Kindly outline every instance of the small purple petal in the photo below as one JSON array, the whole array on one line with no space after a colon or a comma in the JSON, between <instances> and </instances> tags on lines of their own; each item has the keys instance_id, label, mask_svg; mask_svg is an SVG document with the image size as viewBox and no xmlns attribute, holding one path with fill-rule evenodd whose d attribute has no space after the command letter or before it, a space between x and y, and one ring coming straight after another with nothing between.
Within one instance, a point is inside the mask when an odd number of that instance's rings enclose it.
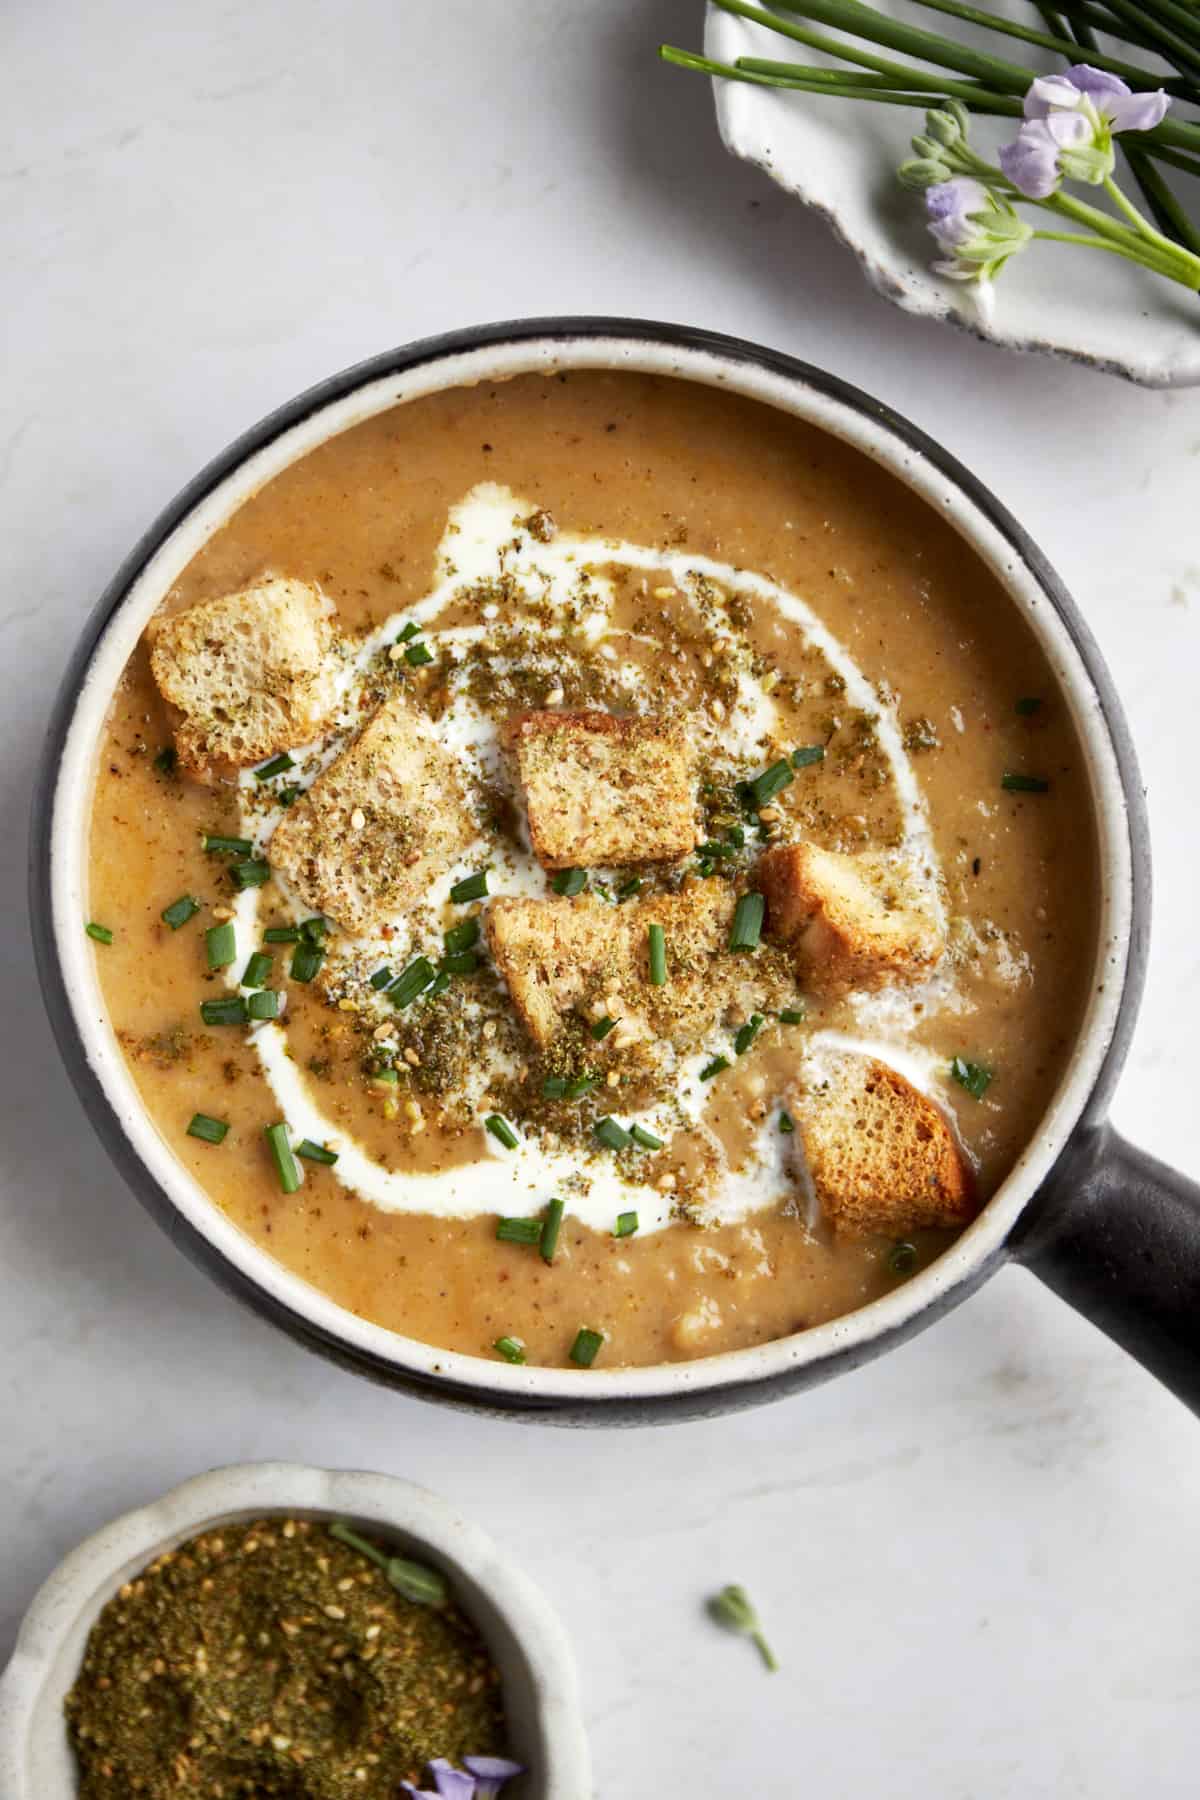
<instances>
[{"instance_id":1,"label":"small purple petal","mask_svg":"<svg viewBox=\"0 0 1200 1800\"><path fill-rule=\"evenodd\" d=\"M1131 91L1127 83L1114 74L1081 63L1070 67L1065 73L1065 78L1081 93L1090 98L1100 113L1110 110L1111 102L1129 96Z\"/></svg>"},{"instance_id":2,"label":"small purple petal","mask_svg":"<svg viewBox=\"0 0 1200 1800\"><path fill-rule=\"evenodd\" d=\"M477 1778L475 1800L495 1800L505 1782L524 1772L523 1765L506 1758L490 1756L463 1756L464 1765Z\"/></svg>"},{"instance_id":3,"label":"small purple petal","mask_svg":"<svg viewBox=\"0 0 1200 1800\"><path fill-rule=\"evenodd\" d=\"M1132 94L1106 104L1103 110L1110 123L1113 132L1150 130L1159 124L1169 108L1170 100L1161 89L1150 92Z\"/></svg>"},{"instance_id":4,"label":"small purple petal","mask_svg":"<svg viewBox=\"0 0 1200 1800\"><path fill-rule=\"evenodd\" d=\"M972 177L958 176L925 190L926 217L930 231L940 248L951 252L975 236L974 215L987 211L989 204L988 190Z\"/></svg>"},{"instance_id":5,"label":"small purple petal","mask_svg":"<svg viewBox=\"0 0 1200 1800\"><path fill-rule=\"evenodd\" d=\"M999 149L998 160L1003 172L1018 190L1029 198L1046 198L1055 191L1059 179L1058 156L1059 147L1044 118L1030 119L1020 128L1015 139Z\"/></svg>"},{"instance_id":6,"label":"small purple petal","mask_svg":"<svg viewBox=\"0 0 1200 1800\"><path fill-rule=\"evenodd\" d=\"M1096 140L1092 122L1081 112L1066 113L1060 112L1051 115L1044 121L1038 122L1060 150L1071 150L1089 146Z\"/></svg>"},{"instance_id":7,"label":"small purple petal","mask_svg":"<svg viewBox=\"0 0 1200 1800\"><path fill-rule=\"evenodd\" d=\"M434 1777L438 1800L474 1800L476 1784L473 1776L453 1767L445 1757L429 1761L428 1771Z\"/></svg>"},{"instance_id":8,"label":"small purple petal","mask_svg":"<svg viewBox=\"0 0 1200 1800\"><path fill-rule=\"evenodd\" d=\"M1054 110L1072 111L1078 108L1082 95L1081 88L1066 75L1054 75L1036 78L1026 92L1023 109L1026 120L1046 119Z\"/></svg>"}]
</instances>

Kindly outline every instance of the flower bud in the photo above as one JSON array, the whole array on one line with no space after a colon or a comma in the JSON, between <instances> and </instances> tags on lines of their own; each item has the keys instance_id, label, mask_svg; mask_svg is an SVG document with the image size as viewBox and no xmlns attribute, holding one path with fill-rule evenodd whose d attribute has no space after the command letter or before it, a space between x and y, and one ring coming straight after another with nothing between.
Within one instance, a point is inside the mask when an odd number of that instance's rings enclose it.
<instances>
[{"instance_id":1,"label":"flower bud","mask_svg":"<svg viewBox=\"0 0 1200 1800\"><path fill-rule=\"evenodd\" d=\"M917 135L911 141L911 146L916 156L920 158L939 162L943 162L943 154L942 145L931 137L924 135Z\"/></svg>"},{"instance_id":2,"label":"flower bud","mask_svg":"<svg viewBox=\"0 0 1200 1800\"><path fill-rule=\"evenodd\" d=\"M920 191L945 183L948 178L948 171L944 165L927 158L908 160L900 165L897 171L898 179L904 187Z\"/></svg>"},{"instance_id":3,"label":"flower bud","mask_svg":"<svg viewBox=\"0 0 1200 1800\"><path fill-rule=\"evenodd\" d=\"M926 129L930 137L945 147L954 147L966 137L967 133L960 121L960 114L965 120L965 111L959 106L959 116L949 110L932 110L926 114Z\"/></svg>"}]
</instances>

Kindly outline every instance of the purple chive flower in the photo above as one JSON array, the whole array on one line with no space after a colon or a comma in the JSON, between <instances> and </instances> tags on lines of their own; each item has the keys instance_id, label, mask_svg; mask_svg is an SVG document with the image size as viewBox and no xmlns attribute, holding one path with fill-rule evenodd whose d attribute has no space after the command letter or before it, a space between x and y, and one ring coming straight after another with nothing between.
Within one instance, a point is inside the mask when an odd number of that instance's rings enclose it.
<instances>
[{"instance_id":1,"label":"purple chive flower","mask_svg":"<svg viewBox=\"0 0 1200 1800\"><path fill-rule=\"evenodd\" d=\"M1162 120L1171 102L1162 90L1134 93L1121 78L1079 63L1060 75L1040 77L1032 82L1023 101L1025 120L1013 141L999 150L1000 167L1016 188L1029 198L1044 199L1054 192L1063 176L1099 186L1111 172L1114 164L1112 135L1128 130L1150 130Z\"/></svg>"},{"instance_id":2,"label":"purple chive flower","mask_svg":"<svg viewBox=\"0 0 1200 1800\"><path fill-rule=\"evenodd\" d=\"M490 1756L465 1756L463 1760L466 1767L476 1779L475 1800L495 1800L506 1782L524 1772L522 1765L506 1758Z\"/></svg>"}]
</instances>

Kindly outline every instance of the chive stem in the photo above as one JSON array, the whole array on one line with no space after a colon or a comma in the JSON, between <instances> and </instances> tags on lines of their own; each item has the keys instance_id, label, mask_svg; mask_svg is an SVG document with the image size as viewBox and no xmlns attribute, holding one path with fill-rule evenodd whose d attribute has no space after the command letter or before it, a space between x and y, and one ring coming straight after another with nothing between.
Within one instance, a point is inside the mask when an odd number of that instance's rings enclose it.
<instances>
[{"instance_id":1,"label":"chive stem","mask_svg":"<svg viewBox=\"0 0 1200 1800\"><path fill-rule=\"evenodd\" d=\"M219 1145L224 1139L230 1128L228 1123L202 1113L194 1113L186 1129L186 1134L213 1145Z\"/></svg>"},{"instance_id":2,"label":"chive stem","mask_svg":"<svg viewBox=\"0 0 1200 1800\"><path fill-rule=\"evenodd\" d=\"M526 1361L526 1352L522 1342L511 1336L503 1336L494 1341L494 1349L504 1360L515 1365L523 1365Z\"/></svg>"},{"instance_id":3,"label":"chive stem","mask_svg":"<svg viewBox=\"0 0 1200 1800\"><path fill-rule=\"evenodd\" d=\"M183 895L166 907L160 915L162 921L174 931L179 929L200 911L200 902L192 895Z\"/></svg>"},{"instance_id":4,"label":"chive stem","mask_svg":"<svg viewBox=\"0 0 1200 1800\"><path fill-rule=\"evenodd\" d=\"M577 1333L569 1353L570 1360L580 1367L591 1367L604 1342L604 1334L582 1326Z\"/></svg>"},{"instance_id":5,"label":"chive stem","mask_svg":"<svg viewBox=\"0 0 1200 1800\"><path fill-rule=\"evenodd\" d=\"M660 924L652 923L648 927L649 980L651 985L662 986L666 984L667 974L666 942L664 929Z\"/></svg>"},{"instance_id":6,"label":"chive stem","mask_svg":"<svg viewBox=\"0 0 1200 1800\"><path fill-rule=\"evenodd\" d=\"M286 1123L278 1122L265 1128L265 1135L283 1194L291 1194L297 1191L303 1179L288 1139Z\"/></svg>"},{"instance_id":7,"label":"chive stem","mask_svg":"<svg viewBox=\"0 0 1200 1800\"><path fill-rule=\"evenodd\" d=\"M731 952L750 952L758 948L765 911L765 900L761 893L751 892L741 896L737 902L729 944Z\"/></svg>"},{"instance_id":8,"label":"chive stem","mask_svg":"<svg viewBox=\"0 0 1200 1800\"><path fill-rule=\"evenodd\" d=\"M512 1150L518 1148L520 1140L510 1124L502 1115L492 1113L484 1119L485 1130L507 1149Z\"/></svg>"},{"instance_id":9,"label":"chive stem","mask_svg":"<svg viewBox=\"0 0 1200 1800\"><path fill-rule=\"evenodd\" d=\"M86 934L95 941L104 945L111 945L115 939L112 929L94 921L89 921L85 927Z\"/></svg>"},{"instance_id":10,"label":"chive stem","mask_svg":"<svg viewBox=\"0 0 1200 1800\"><path fill-rule=\"evenodd\" d=\"M541 1258L548 1265L553 1263L558 1244L565 1209L564 1202L558 1198L552 1198L547 1205L539 1245Z\"/></svg>"}]
</instances>

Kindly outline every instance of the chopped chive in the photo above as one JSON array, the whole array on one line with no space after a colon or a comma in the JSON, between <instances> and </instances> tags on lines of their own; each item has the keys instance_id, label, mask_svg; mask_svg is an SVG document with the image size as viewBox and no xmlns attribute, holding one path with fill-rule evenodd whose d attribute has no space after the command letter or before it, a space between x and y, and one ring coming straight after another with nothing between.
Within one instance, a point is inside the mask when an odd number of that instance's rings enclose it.
<instances>
[{"instance_id":1,"label":"chopped chive","mask_svg":"<svg viewBox=\"0 0 1200 1800\"><path fill-rule=\"evenodd\" d=\"M194 1113L186 1129L186 1134L213 1145L218 1145L223 1141L229 1130L229 1123L201 1113Z\"/></svg>"},{"instance_id":2,"label":"chopped chive","mask_svg":"<svg viewBox=\"0 0 1200 1800\"><path fill-rule=\"evenodd\" d=\"M597 1041L603 1041L616 1026L618 1021L606 1015L591 1025L589 1034Z\"/></svg>"},{"instance_id":3,"label":"chopped chive","mask_svg":"<svg viewBox=\"0 0 1200 1800\"><path fill-rule=\"evenodd\" d=\"M432 664L434 660L433 654L424 641L411 643L404 651L404 659L408 665L415 668Z\"/></svg>"},{"instance_id":4,"label":"chopped chive","mask_svg":"<svg viewBox=\"0 0 1200 1800\"><path fill-rule=\"evenodd\" d=\"M270 867L266 859L254 859L230 865L229 871L230 878L239 891L264 885L270 879Z\"/></svg>"},{"instance_id":5,"label":"chopped chive","mask_svg":"<svg viewBox=\"0 0 1200 1800\"><path fill-rule=\"evenodd\" d=\"M531 1246L540 1244L545 1223L541 1218L518 1217L502 1217L497 1220L496 1237L498 1241Z\"/></svg>"},{"instance_id":6,"label":"chopped chive","mask_svg":"<svg viewBox=\"0 0 1200 1800\"><path fill-rule=\"evenodd\" d=\"M802 1006L780 1010L778 1017L781 1023L792 1025L803 1023L806 1018L806 1009Z\"/></svg>"},{"instance_id":7,"label":"chopped chive","mask_svg":"<svg viewBox=\"0 0 1200 1800\"><path fill-rule=\"evenodd\" d=\"M781 1110L779 1117L779 1130L781 1134L789 1135L795 1133L795 1124L790 1114L785 1110Z\"/></svg>"},{"instance_id":8,"label":"chopped chive","mask_svg":"<svg viewBox=\"0 0 1200 1800\"><path fill-rule=\"evenodd\" d=\"M173 930L177 930L190 920L200 909L200 903L193 896L183 895L163 910L159 917Z\"/></svg>"},{"instance_id":9,"label":"chopped chive","mask_svg":"<svg viewBox=\"0 0 1200 1800\"><path fill-rule=\"evenodd\" d=\"M451 984L451 974L443 968L437 974L426 992L426 998L431 999L436 998L447 991Z\"/></svg>"},{"instance_id":10,"label":"chopped chive","mask_svg":"<svg viewBox=\"0 0 1200 1800\"><path fill-rule=\"evenodd\" d=\"M639 1124L635 1123L630 1128L630 1135L632 1139L639 1147L650 1150L661 1150L664 1146L664 1142Z\"/></svg>"},{"instance_id":11,"label":"chopped chive","mask_svg":"<svg viewBox=\"0 0 1200 1800\"><path fill-rule=\"evenodd\" d=\"M717 1055L699 1072L699 1080L705 1082L710 1080L720 1073L728 1069L731 1065L728 1059L721 1055Z\"/></svg>"},{"instance_id":12,"label":"chopped chive","mask_svg":"<svg viewBox=\"0 0 1200 1800\"><path fill-rule=\"evenodd\" d=\"M324 1166L333 1166L338 1160L338 1153L305 1138L295 1148L295 1155Z\"/></svg>"},{"instance_id":13,"label":"chopped chive","mask_svg":"<svg viewBox=\"0 0 1200 1800\"><path fill-rule=\"evenodd\" d=\"M548 1076L543 1083L543 1097L550 1099L560 1099L566 1096L568 1085L566 1077Z\"/></svg>"},{"instance_id":14,"label":"chopped chive","mask_svg":"<svg viewBox=\"0 0 1200 1800\"><path fill-rule=\"evenodd\" d=\"M281 1122L265 1127L265 1135L276 1169L282 1191L286 1194L294 1193L300 1187L303 1178L290 1145L285 1124Z\"/></svg>"},{"instance_id":15,"label":"chopped chive","mask_svg":"<svg viewBox=\"0 0 1200 1800\"><path fill-rule=\"evenodd\" d=\"M981 1099L993 1079L993 1072L985 1066L956 1055L950 1064L950 1073L953 1079L977 1100Z\"/></svg>"},{"instance_id":16,"label":"chopped chive","mask_svg":"<svg viewBox=\"0 0 1200 1800\"><path fill-rule=\"evenodd\" d=\"M281 753L259 767L254 771L256 780L264 782L294 767L295 763L288 753Z\"/></svg>"},{"instance_id":17,"label":"chopped chive","mask_svg":"<svg viewBox=\"0 0 1200 1800\"><path fill-rule=\"evenodd\" d=\"M207 929L205 933L207 963L209 970L215 970L229 966L235 961L237 951L235 927L233 921L226 921Z\"/></svg>"},{"instance_id":18,"label":"chopped chive","mask_svg":"<svg viewBox=\"0 0 1200 1800\"><path fill-rule=\"evenodd\" d=\"M765 902L762 893L753 892L742 895L737 902L729 944L731 952L747 952L755 950L759 943L765 909Z\"/></svg>"},{"instance_id":19,"label":"chopped chive","mask_svg":"<svg viewBox=\"0 0 1200 1800\"><path fill-rule=\"evenodd\" d=\"M889 1269L896 1275L907 1275L915 1269L918 1258L916 1246L910 1242L902 1241L892 1245L887 1258Z\"/></svg>"},{"instance_id":20,"label":"chopped chive","mask_svg":"<svg viewBox=\"0 0 1200 1800\"><path fill-rule=\"evenodd\" d=\"M396 643L403 645L419 634L422 628L416 622L409 620L403 627L397 636Z\"/></svg>"},{"instance_id":21,"label":"chopped chive","mask_svg":"<svg viewBox=\"0 0 1200 1800\"><path fill-rule=\"evenodd\" d=\"M291 807L299 796L300 790L297 786L289 785L278 790L277 797L279 804L285 808Z\"/></svg>"},{"instance_id":22,"label":"chopped chive","mask_svg":"<svg viewBox=\"0 0 1200 1800\"><path fill-rule=\"evenodd\" d=\"M1017 772L1008 771L1002 774L1000 785L1002 789L1012 792L1044 793L1050 789L1049 779Z\"/></svg>"},{"instance_id":23,"label":"chopped chive","mask_svg":"<svg viewBox=\"0 0 1200 1800\"><path fill-rule=\"evenodd\" d=\"M434 982L436 971L427 958L422 955L414 959L390 987L388 993L394 1005L402 1010L408 1006Z\"/></svg>"},{"instance_id":24,"label":"chopped chive","mask_svg":"<svg viewBox=\"0 0 1200 1800\"><path fill-rule=\"evenodd\" d=\"M519 1140L512 1127L502 1115L492 1114L486 1117L484 1122L486 1130L508 1150L518 1148Z\"/></svg>"},{"instance_id":25,"label":"chopped chive","mask_svg":"<svg viewBox=\"0 0 1200 1800\"><path fill-rule=\"evenodd\" d=\"M708 841L698 846L695 853L698 857L711 861L721 860L731 858L736 855L736 848L732 843L724 842Z\"/></svg>"},{"instance_id":26,"label":"chopped chive","mask_svg":"<svg viewBox=\"0 0 1200 1800\"><path fill-rule=\"evenodd\" d=\"M570 1360L580 1367L590 1367L604 1343L603 1334L590 1329L581 1327L578 1331L569 1353Z\"/></svg>"},{"instance_id":27,"label":"chopped chive","mask_svg":"<svg viewBox=\"0 0 1200 1800\"><path fill-rule=\"evenodd\" d=\"M639 877L631 877L617 889L617 896L620 901L632 897L641 891L644 881Z\"/></svg>"},{"instance_id":28,"label":"chopped chive","mask_svg":"<svg viewBox=\"0 0 1200 1800\"><path fill-rule=\"evenodd\" d=\"M85 927L86 934L96 942L107 945L113 944L114 934L111 929L91 920Z\"/></svg>"},{"instance_id":29,"label":"chopped chive","mask_svg":"<svg viewBox=\"0 0 1200 1800\"><path fill-rule=\"evenodd\" d=\"M508 1362L515 1365L525 1364L526 1360L526 1351L520 1341L510 1336L502 1336L496 1340L493 1347L498 1354Z\"/></svg>"},{"instance_id":30,"label":"chopped chive","mask_svg":"<svg viewBox=\"0 0 1200 1800\"><path fill-rule=\"evenodd\" d=\"M315 915L301 921L299 928L301 938L308 942L316 944L322 943L329 930L329 921L322 915Z\"/></svg>"},{"instance_id":31,"label":"chopped chive","mask_svg":"<svg viewBox=\"0 0 1200 1800\"><path fill-rule=\"evenodd\" d=\"M297 944L292 957L289 969L290 978L295 982L307 983L314 979L323 964L326 954L323 947L301 940Z\"/></svg>"},{"instance_id":32,"label":"chopped chive","mask_svg":"<svg viewBox=\"0 0 1200 1800\"><path fill-rule=\"evenodd\" d=\"M567 897L573 897L582 892L587 883L587 871L577 868L568 868L557 873L552 882L552 887L557 894Z\"/></svg>"},{"instance_id":33,"label":"chopped chive","mask_svg":"<svg viewBox=\"0 0 1200 1800\"><path fill-rule=\"evenodd\" d=\"M452 886L449 897L452 903L463 904L486 897L488 893L488 870L483 870L461 880Z\"/></svg>"},{"instance_id":34,"label":"chopped chive","mask_svg":"<svg viewBox=\"0 0 1200 1800\"><path fill-rule=\"evenodd\" d=\"M627 1211L618 1215L613 1234L616 1238L620 1238L633 1235L638 1231L639 1223L637 1211Z\"/></svg>"},{"instance_id":35,"label":"chopped chive","mask_svg":"<svg viewBox=\"0 0 1200 1800\"><path fill-rule=\"evenodd\" d=\"M554 1197L547 1204L539 1246L540 1254L544 1263L551 1264L556 1251L565 1209L563 1200Z\"/></svg>"},{"instance_id":36,"label":"chopped chive","mask_svg":"<svg viewBox=\"0 0 1200 1800\"><path fill-rule=\"evenodd\" d=\"M202 847L207 854L229 854L245 858L251 856L253 852L252 840L238 837L224 836L219 834L205 833L202 837Z\"/></svg>"},{"instance_id":37,"label":"chopped chive","mask_svg":"<svg viewBox=\"0 0 1200 1800\"><path fill-rule=\"evenodd\" d=\"M263 933L264 941L268 943L283 944L299 943L301 935L299 928L295 926L269 927Z\"/></svg>"},{"instance_id":38,"label":"chopped chive","mask_svg":"<svg viewBox=\"0 0 1200 1800\"><path fill-rule=\"evenodd\" d=\"M254 951L248 960L240 980L240 985L245 988L261 988L267 980L273 965L273 957L262 951Z\"/></svg>"},{"instance_id":39,"label":"chopped chive","mask_svg":"<svg viewBox=\"0 0 1200 1800\"><path fill-rule=\"evenodd\" d=\"M762 1014L754 1013L747 1022L741 1026L734 1037L734 1047L736 1055L740 1057L751 1047L761 1028L764 1021Z\"/></svg>"},{"instance_id":40,"label":"chopped chive","mask_svg":"<svg viewBox=\"0 0 1200 1800\"><path fill-rule=\"evenodd\" d=\"M662 986L666 984L667 975L666 945L664 928L660 925L652 923L648 928L649 979L651 985Z\"/></svg>"},{"instance_id":41,"label":"chopped chive","mask_svg":"<svg viewBox=\"0 0 1200 1800\"><path fill-rule=\"evenodd\" d=\"M393 979L393 973L389 966L385 965L370 975L369 982L370 986L377 991L385 989Z\"/></svg>"},{"instance_id":42,"label":"chopped chive","mask_svg":"<svg viewBox=\"0 0 1200 1800\"><path fill-rule=\"evenodd\" d=\"M567 1083L565 1098L572 1100L581 1098L597 1086L601 1080L599 1074L589 1072L574 1078Z\"/></svg>"},{"instance_id":43,"label":"chopped chive","mask_svg":"<svg viewBox=\"0 0 1200 1800\"><path fill-rule=\"evenodd\" d=\"M469 949L444 956L441 960L440 971L450 976L468 976L476 973L480 965L480 958L475 950Z\"/></svg>"},{"instance_id":44,"label":"chopped chive","mask_svg":"<svg viewBox=\"0 0 1200 1800\"><path fill-rule=\"evenodd\" d=\"M632 1135L613 1118L607 1115L594 1122L593 1131L597 1140L607 1148L617 1151L630 1147L634 1141Z\"/></svg>"},{"instance_id":45,"label":"chopped chive","mask_svg":"<svg viewBox=\"0 0 1200 1800\"><path fill-rule=\"evenodd\" d=\"M1016 699L1015 711L1018 715L1028 717L1039 711L1043 703L1040 697L1027 696Z\"/></svg>"},{"instance_id":46,"label":"chopped chive","mask_svg":"<svg viewBox=\"0 0 1200 1800\"><path fill-rule=\"evenodd\" d=\"M208 1025L233 1025L246 1024L247 1016L246 1000L239 996L226 998L202 1001L200 1011L203 1022Z\"/></svg>"},{"instance_id":47,"label":"chopped chive","mask_svg":"<svg viewBox=\"0 0 1200 1800\"><path fill-rule=\"evenodd\" d=\"M383 1067L374 1071L370 1078L371 1086L396 1087L399 1083L399 1073L394 1067Z\"/></svg>"},{"instance_id":48,"label":"chopped chive","mask_svg":"<svg viewBox=\"0 0 1200 1800\"><path fill-rule=\"evenodd\" d=\"M758 811L794 780L792 765L788 758L782 758L744 785L744 792L748 805Z\"/></svg>"},{"instance_id":49,"label":"chopped chive","mask_svg":"<svg viewBox=\"0 0 1200 1800\"><path fill-rule=\"evenodd\" d=\"M447 954L457 954L472 949L478 941L480 932L479 919L472 918L463 921L443 932L444 949Z\"/></svg>"},{"instance_id":50,"label":"chopped chive","mask_svg":"<svg viewBox=\"0 0 1200 1800\"><path fill-rule=\"evenodd\" d=\"M745 828L740 825L734 825L725 830L725 840L736 849L744 848L745 842Z\"/></svg>"},{"instance_id":51,"label":"chopped chive","mask_svg":"<svg viewBox=\"0 0 1200 1800\"><path fill-rule=\"evenodd\" d=\"M166 746L159 751L153 760L153 766L157 772L166 776L173 776L177 769L177 752L173 746Z\"/></svg>"},{"instance_id":52,"label":"chopped chive","mask_svg":"<svg viewBox=\"0 0 1200 1800\"><path fill-rule=\"evenodd\" d=\"M798 770L824 760L825 754L825 747L821 745L806 745L798 748L792 753L791 760L793 768Z\"/></svg>"},{"instance_id":53,"label":"chopped chive","mask_svg":"<svg viewBox=\"0 0 1200 1800\"><path fill-rule=\"evenodd\" d=\"M257 1021L273 1020L279 1016L280 1006L280 997L278 991L270 988L263 988L247 996L246 1003L248 1018Z\"/></svg>"}]
</instances>

